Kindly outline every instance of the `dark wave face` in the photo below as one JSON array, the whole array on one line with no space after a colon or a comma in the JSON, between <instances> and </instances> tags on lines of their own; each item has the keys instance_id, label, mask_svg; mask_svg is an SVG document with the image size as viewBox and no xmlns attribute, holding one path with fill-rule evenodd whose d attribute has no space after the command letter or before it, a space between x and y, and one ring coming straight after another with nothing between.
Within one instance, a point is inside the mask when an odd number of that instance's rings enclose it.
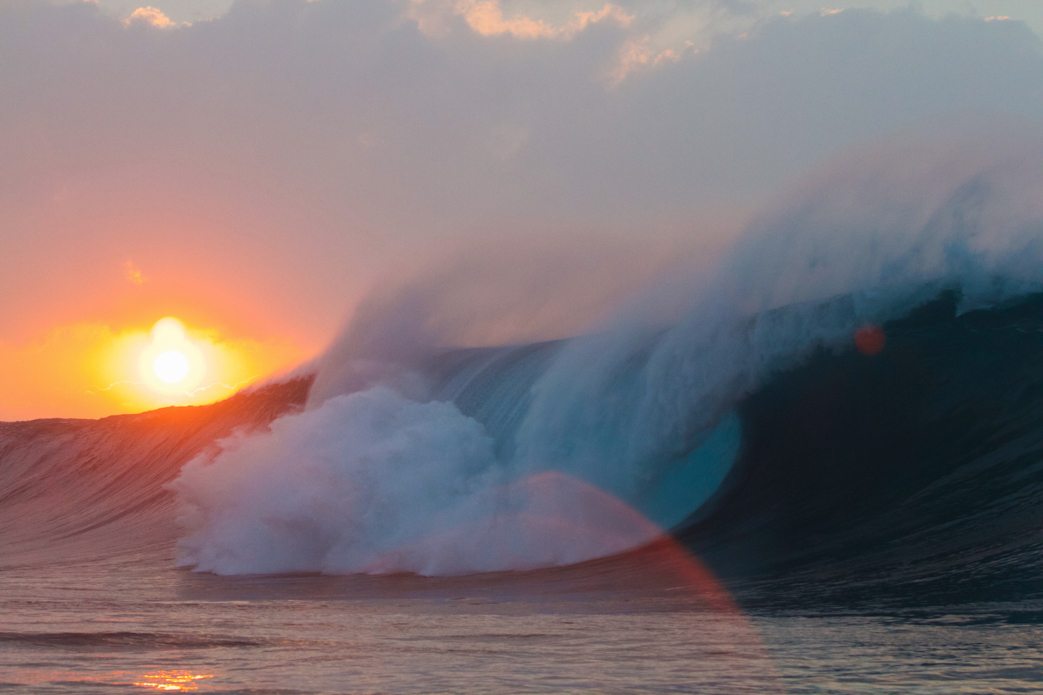
<instances>
[{"instance_id":1,"label":"dark wave face","mask_svg":"<svg viewBox=\"0 0 1043 695\"><path fill-rule=\"evenodd\" d=\"M760 576L802 600L870 596L945 602L1014 600L1043 594L1043 295L1034 295L994 309L956 315L956 296L952 292L885 326L886 348L870 357L851 347L838 353L821 350L800 365L776 377L740 403L744 442L739 460L715 498L675 532L684 542L725 576Z\"/></svg>"}]
</instances>

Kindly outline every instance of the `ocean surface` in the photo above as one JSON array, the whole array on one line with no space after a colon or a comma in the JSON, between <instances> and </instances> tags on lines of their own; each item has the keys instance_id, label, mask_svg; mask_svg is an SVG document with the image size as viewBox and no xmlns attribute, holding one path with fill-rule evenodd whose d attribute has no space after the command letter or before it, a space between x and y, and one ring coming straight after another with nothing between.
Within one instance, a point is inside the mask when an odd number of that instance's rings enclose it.
<instances>
[{"instance_id":1,"label":"ocean surface","mask_svg":"<svg viewBox=\"0 0 1043 695\"><path fill-rule=\"evenodd\" d=\"M1043 692L1043 177L1033 149L983 164L950 158L904 170L900 186L873 170L839 177L752 223L714 280L690 290L690 302L668 321L639 303L585 336L547 342L465 349L440 344L423 286L382 307L363 307L351 329L309 370L211 405L86 420L53 419L0 424L0 690L23 693L79 693L153 690L258 693L539 692L960 693Z\"/></svg>"},{"instance_id":2,"label":"ocean surface","mask_svg":"<svg viewBox=\"0 0 1043 695\"><path fill-rule=\"evenodd\" d=\"M606 692L701 693L1039 693L1042 607L1038 601L913 608L752 609L740 615L705 610L681 585L651 591L628 587L590 587L607 568L588 568L566 577L540 574L443 582L407 576L368 578L304 576L223 579L169 568L172 557L146 554L114 562L4 571L0 665L4 691L22 693L100 693L150 690L240 693L430 693Z\"/></svg>"}]
</instances>

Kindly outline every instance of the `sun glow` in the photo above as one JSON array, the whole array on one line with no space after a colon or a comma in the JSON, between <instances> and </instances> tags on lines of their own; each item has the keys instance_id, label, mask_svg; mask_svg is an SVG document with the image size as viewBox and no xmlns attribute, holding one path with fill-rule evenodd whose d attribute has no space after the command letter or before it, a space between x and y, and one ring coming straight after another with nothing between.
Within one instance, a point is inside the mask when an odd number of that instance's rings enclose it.
<instances>
[{"instance_id":1,"label":"sun glow","mask_svg":"<svg viewBox=\"0 0 1043 695\"><path fill-rule=\"evenodd\" d=\"M147 387L158 394L167 395L188 395L203 384L211 371L200 342L189 337L184 325L177 318L167 317L158 321L151 330L151 341L141 351L138 358L139 374Z\"/></svg>"},{"instance_id":2,"label":"sun glow","mask_svg":"<svg viewBox=\"0 0 1043 695\"><path fill-rule=\"evenodd\" d=\"M258 338L228 334L216 327L199 328L169 316L156 321L160 314L147 325L138 324L116 330L104 324L75 324L59 326L22 344L0 343L0 422L45 417L101 417L120 413L139 412L167 406L200 405L225 399L241 389L289 369L311 357L313 348L306 350L288 339L270 337Z\"/></svg>"}]
</instances>

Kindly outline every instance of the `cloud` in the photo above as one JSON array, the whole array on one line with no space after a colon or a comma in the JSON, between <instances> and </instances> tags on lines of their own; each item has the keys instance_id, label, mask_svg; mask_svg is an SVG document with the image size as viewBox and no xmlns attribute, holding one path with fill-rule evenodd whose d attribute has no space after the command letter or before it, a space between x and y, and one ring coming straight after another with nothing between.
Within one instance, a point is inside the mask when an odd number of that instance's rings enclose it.
<instances>
[{"instance_id":1,"label":"cloud","mask_svg":"<svg viewBox=\"0 0 1043 695\"><path fill-rule=\"evenodd\" d=\"M172 21L160 10L151 6L145 6L135 9L133 12L124 22L125 26L130 26L134 24L144 24L163 29L175 27L176 23Z\"/></svg>"},{"instance_id":2,"label":"cloud","mask_svg":"<svg viewBox=\"0 0 1043 695\"><path fill-rule=\"evenodd\" d=\"M638 38L632 39L623 45L619 52L618 60L614 68L608 72L607 85L613 88L618 86L635 70L648 67L655 68L667 63L678 63L686 54L698 52L693 43L689 41L679 51L672 48L661 50L656 49L651 35L645 35ZM744 33L740 38L746 38Z\"/></svg>"},{"instance_id":3,"label":"cloud","mask_svg":"<svg viewBox=\"0 0 1043 695\"><path fill-rule=\"evenodd\" d=\"M520 15L506 20L499 0L457 0L454 6L455 13L463 16L471 28L478 33L485 36L508 34L525 39L570 39L589 25L610 18L625 27L633 20L633 16L626 14L620 7L607 3L598 11L577 12L564 24L556 26L546 21Z\"/></svg>"},{"instance_id":4,"label":"cloud","mask_svg":"<svg viewBox=\"0 0 1043 695\"><path fill-rule=\"evenodd\" d=\"M147 282L147 277L143 274L141 270L136 267L132 261L126 261L125 265L126 277L129 282L134 285L141 285Z\"/></svg>"}]
</instances>

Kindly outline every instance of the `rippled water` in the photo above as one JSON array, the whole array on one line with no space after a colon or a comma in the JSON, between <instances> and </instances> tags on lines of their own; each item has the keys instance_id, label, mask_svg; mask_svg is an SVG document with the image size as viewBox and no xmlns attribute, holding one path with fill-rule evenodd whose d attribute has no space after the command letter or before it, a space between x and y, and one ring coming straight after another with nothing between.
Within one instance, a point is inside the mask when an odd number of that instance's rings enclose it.
<instances>
[{"instance_id":1,"label":"rippled water","mask_svg":"<svg viewBox=\"0 0 1043 695\"><path fill-rule=\"evenodd\" d=\"M532 692L967 693L1043 691L1041 606L994 606L878 614L759 611L739 613L706 609L685 586L644 587L596 581L604 566L524 574L433 580L407 576L329 578L320 576L221 578L173 569L153 554L107 562L9 568L0 577L0 690L23 693L81 693L158 690L169 691L280 693Z\"/></svg>"}]
</instances>

